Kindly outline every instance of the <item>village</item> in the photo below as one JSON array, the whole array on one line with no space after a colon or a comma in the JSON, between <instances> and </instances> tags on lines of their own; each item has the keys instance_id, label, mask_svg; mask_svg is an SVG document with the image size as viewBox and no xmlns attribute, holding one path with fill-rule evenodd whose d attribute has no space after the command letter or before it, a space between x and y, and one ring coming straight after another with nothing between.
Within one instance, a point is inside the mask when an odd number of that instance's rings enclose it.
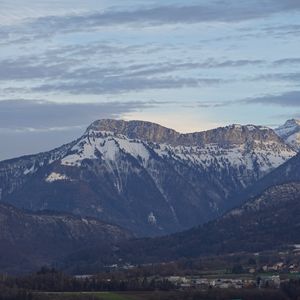
<instances>
[{"instance_id":1,"label":"village","mask_svg":"<svg viewBox=\"0 0 300 300\"><path fill-rule=\"evenodd\" d=\"M292 279L300 279L300 264L297 263L298 259L294 257L288 264L286 259L280 260L274 263L262 264L257 264L254 259L249 259L246 265L235 265L231 268L225 270L207 269L199 272L199 270L189 270L186 274L178 272L168 276L163 274L145 277L148 281L165 282L170 282L174 289L185 290L194 289L199 290L218 289L279 289L283 284L288 282ZM138 267L130 264L126 264L121 266L115 264L108 267L110 271L114 272L122 270L125 272L132 270L136 270ZM85 275L77 277L81 278L92 277L92 275ZM151 263L143 266L150 269L151 269ZM250 264L252 260L253 265Z\"/></svg>"},{"instance_id":2,"label":"village","mask_svg":"<svg viewBox=\"0 0 300 300\"><path fill-rule=\"evenodd\" d=\"M174 284L181 289L188 289L193 288L200 289L217 288L226 289L257 288L270 288L279 289L282 283L288 282L291 279L300 279L300 266L297 264L287 264L283 262L278 262L270 265L264 265L258 268L253 267L244 269L240 266L236 269L240 269L240 274L234 273L205 276L171 276L163 278Z\"/></svg>"},{"instance_id":3,"label":"village","mask_svg":"<svg viewBox=\"0 0 300 300\"><path fill-rule=\"evenodd\" d=\"M200 289L206 290L211 288L230 289L255 288L270 288L279 289L281 284L281 280L279 275L274 275L270 276L267 276L255 278L207 278L189 277L171 276L166 279L177 286L177 288L182 289Z\"/></svg>"}]
</instances>

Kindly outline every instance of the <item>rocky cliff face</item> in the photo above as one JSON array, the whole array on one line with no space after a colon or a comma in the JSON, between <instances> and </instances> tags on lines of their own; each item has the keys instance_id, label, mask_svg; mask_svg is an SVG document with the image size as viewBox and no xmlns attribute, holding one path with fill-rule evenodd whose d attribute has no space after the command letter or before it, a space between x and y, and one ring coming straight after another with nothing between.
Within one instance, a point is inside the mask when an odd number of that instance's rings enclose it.
<instances>
[{"instance_id":1,"label":"rocky cliff face","mask_svg":"<svg viewBox=\"0 0 300 300\"><path fill-rule=\"evenodd\" d=\"M88 127L87 132L94 131L110 132L116 135L123 135L131 139L136 139L159 144L165 144L173 146L203 146L207 144L217 144L218 146L229 147L233 145L238 145L255 141L261 141L266 140L280 143L279 139L276 133L268 127L249 125L244 126L236 124L207 131L182 134L170 129L154 123L142 121L129 121L105 119L96 121Z\"/></svg>"},{"instance_id":2,"label":"rocky cliff face","mask_svg":"<svg viewBox=\"0 0 300 300\"><path fill-rule=\"evenodd\" d=\"M101 248L108 247L118 241L132 237L128 232L116 226L104 223L94 219L77 217L70 215L47 213L32 213L17 209L8 205L0 204L0 268L2 272L27 272L39 268L45 264L49 264L84 247L97 246Z\"/></svg>"},{"instance_id":3,"label":"rocky cliff face","mask_svg":"<svg viewBox=\"0 0 300 300\"><path fill-rule=\"evenodd\" d=\"M21 158L0 163L0 187L2 191L2 200L18 206L33 210L47 209L65 211L85 216L91 216L118 224L133 231L139 235L153 235L169 233L185 229L203 223L220 215L239 202L229 200L265 175L285 162L297 153L287 145L269 128L250 125L245 126L235 125L203 132L187 134L181 134L171 129L147 122L137 121L100 120L93 123L81 138L56 150L34 156Z\"/></svg>"},{"instance_id":4,"label":"rocky cliff face","mask_svg":"<svg viewBox=\"0 0 300 300\"><path fill-rule=\"evenodd\" d=\"M87 132L108 132L112 133L116 135L123 135L131 139L137 139L141 140L160 144L162 143L173 144L177 141L180 136L180 134L174 130L170 129L154 123L142 121L131 121L127 122L122 120L102 119L104 120L98 120L94 122L88 127Z\"/></svg>"}]
</instances>

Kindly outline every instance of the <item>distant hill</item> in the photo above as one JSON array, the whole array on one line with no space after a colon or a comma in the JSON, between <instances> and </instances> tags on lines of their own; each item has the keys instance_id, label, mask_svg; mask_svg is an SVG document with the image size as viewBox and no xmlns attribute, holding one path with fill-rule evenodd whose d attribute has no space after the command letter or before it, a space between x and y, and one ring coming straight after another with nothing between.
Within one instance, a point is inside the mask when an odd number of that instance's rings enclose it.
<instances>
[{"instance_id":1,"label":"distant hill","mask_svg":"<svg viewBox=\"0 0 300 300\"><path fill-rule=\"evenodd\" d=\"M122 244L119 250L115 255L125 261L138 263L170 261L182 258L191 258L203 255L214 255L239 252L243 251L250 252L255 252L267 250L286 248L295 244L300 244L300 181L271 187L265 191L259 196L246 202L244 205L229 212L219 219L190 230L164 237L151 239L142 239L126 242Z\"/></svg>"},{"instance_id":2,"label":"distant hill","mask_svg":"<svg viewBox=\"0 0 300 300\"><path fill-rule=\"evenodd\" d=\"M0 273L22 273L32 271L37 269L44 265L49 264L85 247L97 246L99 250L99 255L113 244L121 240L133 237L130 233L116 226L104 223L94 219L77 217L69 215L46 212L42 213L32 213L17 209L9 205L0 204Z\"/></svg>"}]
</instances>

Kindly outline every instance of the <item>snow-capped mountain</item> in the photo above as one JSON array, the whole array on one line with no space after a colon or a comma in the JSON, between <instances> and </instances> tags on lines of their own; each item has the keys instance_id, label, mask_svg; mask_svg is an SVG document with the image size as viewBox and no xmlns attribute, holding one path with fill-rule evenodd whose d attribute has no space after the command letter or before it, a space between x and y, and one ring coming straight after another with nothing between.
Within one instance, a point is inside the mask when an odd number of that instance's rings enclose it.
<instances>
[{"instance_id":1,"label":"snow-capped mountain","mask_svg":"<svg viewBox=\"0 0 300 300\"><path fill-rule=\"evenodd\" d=\"M188 228L205 222L216 217L237 203L229 200L262 177L285 162L297 153L283 142L272 129L251 125L233 125L208 131L185 134L148 122L139 121L99 120L90 125L82 137L71 143L49 152L2 162L0 166L0 184L2 200L24 208L35 210L47 209L71 212L77 214L97 217L120 225L131 230L140 235L152 235L168 233Z\"/></svg>"},{"instance_id":2,"label":"snow-capped mountain","mask_svg":"<svg viewBox=\"0 0 300 300\"><path fill-rule=\"evenodd\" d=\"M275 131L281 138L285 140L288 145L289 145L298 152L300 151L300 120L294 119L290 119L292 120L289 120L283 125L275 129Z\"/></svg>"}]
</instances>

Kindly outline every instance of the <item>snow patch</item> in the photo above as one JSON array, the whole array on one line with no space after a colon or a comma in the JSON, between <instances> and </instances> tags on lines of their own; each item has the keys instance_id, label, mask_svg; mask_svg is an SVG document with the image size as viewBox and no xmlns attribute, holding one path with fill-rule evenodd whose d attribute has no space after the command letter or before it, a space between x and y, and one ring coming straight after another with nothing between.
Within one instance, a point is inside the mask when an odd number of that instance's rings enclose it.
<instances>
[{"instance_id":1,"label":"snow patch","mask_svg":"<svg viewBox=\"0 0 300 300\"><path fill-rule=\"evenodd\" d=\"M157 223L157 220L154 214L153 213L152 211L148 216L148 220L149 224L154 225L158 224Z\"/></svg>"},{"instance_id":2,"label":"snow patch","mask_svg":"<svg viewBox=\"0 0 300 300\"><path fill-rule=\"evenodd\" d=\"M25 175L32 174L36 171L34 167L34 165L32 165L31 168L27 169L24 170L23 174Z\"/></svg>"},{"instance_id":3,"label":"snow patch","mask_svg":"<svg viewBox=\"0 0 300 300\"><path fill-rule=\"evenodd\" d=\"M250 131L252 131L256 130L256 127L252 125L247 125L246 128Z\"/></svg>"},{"instance_id":4,"label":"snow patch","mask_svg":"<svg viewBox=\"0 0 300 300\"><path fill-rule=\"evenodd\" d=\"M65 180L70 180L70 178L63 174L58 173L54 172L52 172L52 173L48 175L48 177L44 180L47 182L51 183L56 181Z\"/></svg>"}]
</instances>

